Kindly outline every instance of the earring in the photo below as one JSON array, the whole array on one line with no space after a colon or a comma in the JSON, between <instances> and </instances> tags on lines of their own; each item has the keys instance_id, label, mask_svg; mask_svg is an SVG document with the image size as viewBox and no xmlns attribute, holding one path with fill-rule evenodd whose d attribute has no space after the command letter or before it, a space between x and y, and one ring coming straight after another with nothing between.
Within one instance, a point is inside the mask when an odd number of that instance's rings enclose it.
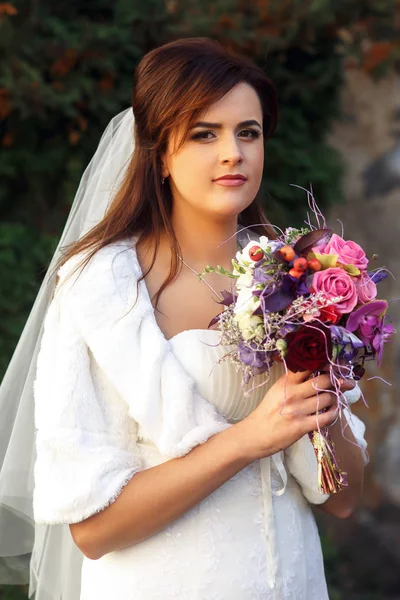
<instances>
[{"instance_id":1,"label":"earring","mask_svg":"<svg viewBox=\"0 0 400 600\"><path fill-rule=\"evenodd\" d=\"M165 181L165 177L162 177L161 181L162 185L163 185Z\"/></svg>"}]
</instances>

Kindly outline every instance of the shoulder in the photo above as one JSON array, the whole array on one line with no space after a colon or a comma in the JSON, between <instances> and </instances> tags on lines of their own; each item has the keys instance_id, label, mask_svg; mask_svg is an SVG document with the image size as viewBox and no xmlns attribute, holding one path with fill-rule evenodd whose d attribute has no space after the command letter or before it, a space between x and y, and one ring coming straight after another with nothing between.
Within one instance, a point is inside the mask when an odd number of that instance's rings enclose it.
<instances>
[{"instance_id":1,"label":"shoulder","mask_svg":"<svg viewBox=\"0 0 400 600\"><path fill-rule=\"evenodd\" d=\"M135 240L130 238L109 244L101 248L89 259L90 251L86 250L79 252L66 261L59 269L57 274L61 283L72 277L74 282L78 280L83 274L84 279L92 278L98 275L105 275L113 271L129 270L132 273L137 273L137 259L135 247Z\"/></svg>"},{"instance_id":2,"label":"shoulder","mask_svg":"<svg viewBox=\"0 0 400 600\"><path fill-rule=\"evenodd\" d=\"M127 302L137 296L138 282L141 274L136 252L134 238L128 238L108 245L100 249L91 257L89 251L80 252L69 259L60 267L57 273L59 279L56 292L62 298L67 298L71 301L89 305L102 300L104 304L111 298L118 297L119 301Z\"/></svg>"},{"instance_id":3,"label":"shoulder","mask_svg":"<svg viewBox=\"0 0 400 600\"><path fill-rule=\"evenodd\" d=\"M67 283L69 280L69 287L81 281L86 285L91 283L95 283L98 277L102 277L103 281L114 276L119 277L139 277L139 268L135 246L135 240L131 237L100 248L94 255L90 257L90 250L85 250L76 254L67 260L58 270L57 275L60 283Z\"/></svg>"}]
</instances>

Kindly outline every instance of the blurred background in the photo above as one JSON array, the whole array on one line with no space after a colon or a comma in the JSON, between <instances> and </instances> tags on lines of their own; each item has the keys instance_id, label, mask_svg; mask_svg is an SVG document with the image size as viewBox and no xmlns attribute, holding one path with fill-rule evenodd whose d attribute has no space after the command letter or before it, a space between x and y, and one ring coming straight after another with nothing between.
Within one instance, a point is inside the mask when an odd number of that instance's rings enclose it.
<instances>
[{"instance_id":1,"label":"blurred background","mask_svg":"<svg viewBox=\"0 0 400 600\"><path fill-rule=\"evenodd\" d=\"M355 239L397 276L400 235L400 0L71 0L57 3L46 0L17 0L0 4L0 378L4 374L66 220L80 178L110 118L130 105L132 74L142 55L156 46L180 37L209 36L256 61L277 85L280 101L280 122L275 136L267 143L263 195L268 216L275 225L302 225L306 213L306 193L289 185L310 186L331 227L340 235L342 221L346 238ZM367 378L377 374L370 368L362 385L369 405L356 405L353 410L365 421L371 461L365 475L365 491L358 511L349 519L339 520L316 511L323 547L331 600L400 600L400 355L399 340L387 345L382 372L391 385ZM400 298L400 278L390 278L380 287L383 298ZM27 598L26 588L0 586L0 600ZM400 303L391 302L390 316L399 330Z\"/></svg>"}]
</instances>

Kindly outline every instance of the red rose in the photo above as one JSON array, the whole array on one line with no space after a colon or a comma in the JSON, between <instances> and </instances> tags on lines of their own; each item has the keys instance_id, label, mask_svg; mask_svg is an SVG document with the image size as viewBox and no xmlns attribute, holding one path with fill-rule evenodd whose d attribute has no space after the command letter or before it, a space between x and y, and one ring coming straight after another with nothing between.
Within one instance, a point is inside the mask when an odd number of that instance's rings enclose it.
<instances>
[{"instance_id":1,"label":"red rose","mask_svg":"<svg viewBox=\"0 0 400 600\"><path fill-rule=\"evenodd\" d=\"M309 325L303 325L297 331L288 333L285 339L288 346L285 358L288 368L293 372L306 371L308 370L313 372L322 369L332 357L332 342L329 328L319 323Z\"/></svg>"}]
</instances>

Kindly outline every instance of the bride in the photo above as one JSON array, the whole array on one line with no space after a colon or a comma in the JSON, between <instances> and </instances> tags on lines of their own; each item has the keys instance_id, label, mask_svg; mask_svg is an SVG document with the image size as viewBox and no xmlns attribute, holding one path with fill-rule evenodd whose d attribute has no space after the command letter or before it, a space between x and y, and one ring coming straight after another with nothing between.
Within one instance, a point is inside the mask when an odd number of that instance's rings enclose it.
<instances>
[{"instance_id":1,"label":"bride","mask_svg":"<svg viewBox=\"0 0 400 600\"><path fill-rule=\"evenodd\" d=\"M38 326L19 404L26 407L34 391L34 434L15 413L8 431L9 449L17 431L34 441L35 461L24 458L25 481L33 473L33 486L21 484L22 493L0 495L7 516L25 524L19 546L31 526L30 593L38 600L140 600L161 599L192 600L328 600L321 548L311 503L341 518L351 515L361 495L366 458L363 423L346 408L344 417L349 423L343 436L333 392L317 396L307 373L283 375L278 366L269 382L244 399L239 375L230 363L217 363L226 351L219 343L220 333L207 325L221 309L216 302L222 279L212 272L202 279L197 276L208 263L228 268L238 249L257 233L275 237L257 199L264 163L264 144L277 127L277 93L264 72L244 57L234 56L210 39L200 38L174 41L146 54L135 71L132 107L115 117L105 132L95 156L83 178L58 248L27 326L44 321L43 334ZM332 497L318 493L316 458L307 434L318 426L331 425L340 468L348 473L349 486ZM1 474L9 489L22 469L11 467L6 455ZM10 391L11 372L28 360L18 348L2 386ZM25 497L25 509L9 498ZM327 375L319 383L330 389ZM317 406L329 410L316 416ZM341 391L351 393L348 382ZM286 411L280 413L286 395Z\"/></svg>"}]
</instances>

